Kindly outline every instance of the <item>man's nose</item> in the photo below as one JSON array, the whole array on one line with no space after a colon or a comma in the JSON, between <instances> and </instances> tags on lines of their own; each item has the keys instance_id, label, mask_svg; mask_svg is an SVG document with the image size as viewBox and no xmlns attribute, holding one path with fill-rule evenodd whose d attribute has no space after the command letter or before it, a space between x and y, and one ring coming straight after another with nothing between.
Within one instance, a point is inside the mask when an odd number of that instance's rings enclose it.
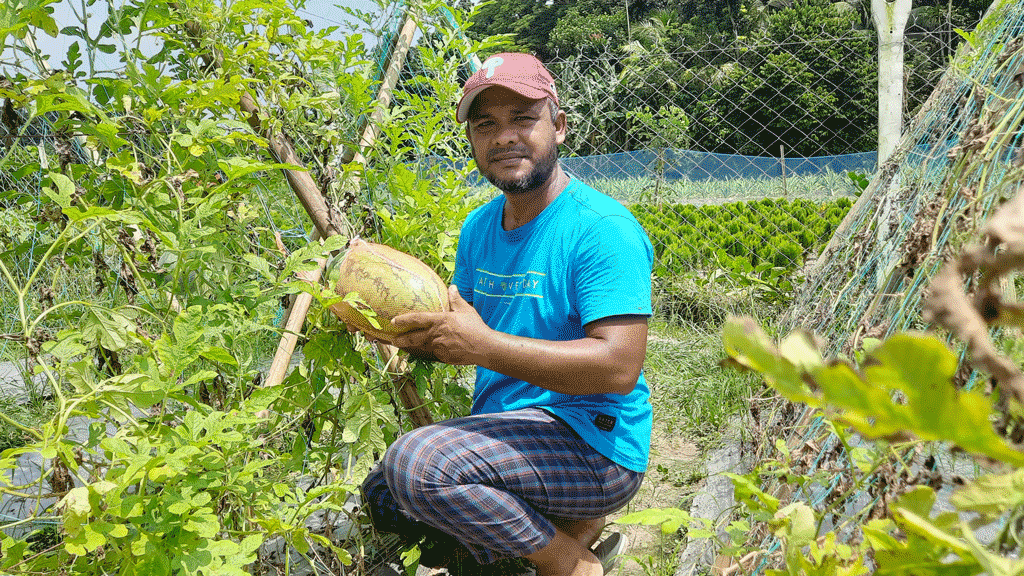
<instances>
[{"instance_id":1,"label":"man's nose","mask_svg":"<svg viewBox=\"0 0 1024 576\"><path fill-rule=\"evenodd\" d=\"M498 128L498 130L495 136L495 143L500 146L507 145L515 142L519 136L514 125L508 124L504 124Z\"/></svg>"}]
</instances>

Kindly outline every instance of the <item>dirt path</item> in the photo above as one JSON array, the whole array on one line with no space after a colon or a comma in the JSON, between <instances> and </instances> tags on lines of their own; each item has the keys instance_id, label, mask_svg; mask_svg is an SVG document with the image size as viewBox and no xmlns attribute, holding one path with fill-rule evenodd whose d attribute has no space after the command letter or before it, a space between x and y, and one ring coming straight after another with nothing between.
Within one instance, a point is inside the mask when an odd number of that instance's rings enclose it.
<instances>
[{"instance_id":1,"label":"dirt path","mask_svg":"<svg viewBox=\"0 0 1024 576\"><path fill-rule=\"evenodd\" d=\"M688 507L689 497L698 485L690 481L700 477L700 452L697 446L683 438L666 434L656 425L652 438L651 457L648 472L639 492L628 507L608 519L613 520L627 513L652 508ZM628 546L624 556L613 574L617 576L673 576L681 542L675 535L662 535L658 527L630 525L615 525L615 529L623 533L627 538Z\"/></svg>"}]
</instances>

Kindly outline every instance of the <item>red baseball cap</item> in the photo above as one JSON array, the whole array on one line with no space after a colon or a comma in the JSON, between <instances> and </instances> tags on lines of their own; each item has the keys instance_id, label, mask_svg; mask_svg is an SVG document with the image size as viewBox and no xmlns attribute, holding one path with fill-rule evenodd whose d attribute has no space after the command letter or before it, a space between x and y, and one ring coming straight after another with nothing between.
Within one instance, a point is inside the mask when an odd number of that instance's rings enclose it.
<instances>
[{"instance_id":1,"label":"red baseball cap","mask_svg":"<svg viewBox=\"0 0 1024 576\"><path fill-rule=\"evenodd\" d=\"M463 95L458 104L456 112L456 120L461 123L467 120L469 110L475 97L489 87L500 86L507 88L529 99L537 100L547 97L558 103L558 98L553 78L540 60L531 55L519 53L502 53L492 56L482 63L481 68L466 81L463 90Z\"/></svg>"}]
</instances>

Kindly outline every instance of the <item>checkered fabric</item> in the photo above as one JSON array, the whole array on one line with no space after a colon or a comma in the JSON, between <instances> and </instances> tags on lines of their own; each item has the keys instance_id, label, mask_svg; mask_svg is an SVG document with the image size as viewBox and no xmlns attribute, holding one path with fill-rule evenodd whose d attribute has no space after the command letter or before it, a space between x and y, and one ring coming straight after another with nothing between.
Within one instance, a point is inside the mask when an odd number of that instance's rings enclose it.
<instances>
[{"instance_id":1,"label":"checkered fabric","mask_svg":"<svg viewBox=\"0 0 1024 576\"><path fill-rule=\"evenodd\" d=\"M548 545L556 530L550 518L583 519L602 517L624 506L637 492L644 475L622 467L593 450L566 424L540 409L528 409L498 414L474 415L418 428L398 438L363 483L363 497L377 530L397 532L415 539L439 529L462 543L482 565L507 557L524 557Z\"/></svg>"}]
</instances>

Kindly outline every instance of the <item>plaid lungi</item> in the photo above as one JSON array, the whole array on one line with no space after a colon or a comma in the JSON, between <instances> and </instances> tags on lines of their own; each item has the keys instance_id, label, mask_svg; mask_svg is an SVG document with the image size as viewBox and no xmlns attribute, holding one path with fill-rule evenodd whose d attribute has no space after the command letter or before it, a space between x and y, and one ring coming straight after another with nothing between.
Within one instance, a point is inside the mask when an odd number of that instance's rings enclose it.
<instances>
[{"instance_id":1,"label":"plaid lungi","mask_svg":"<svg viewBox=\"0 0 1024 576\"><path fill-rule=\"evenodd\" d=\"M524 557L545 547L556 533L551 518L572 520L598 518L621 508L636 494L644 475L616 464L590 447L568 425L541 409L525 410L458 418L419 428L402 435L388 450L363 483L363 497L377 530L401 533L414 539L438 529L463 543L480 563L488 564L502 557Z\"/></svg>"}]
</instances>

